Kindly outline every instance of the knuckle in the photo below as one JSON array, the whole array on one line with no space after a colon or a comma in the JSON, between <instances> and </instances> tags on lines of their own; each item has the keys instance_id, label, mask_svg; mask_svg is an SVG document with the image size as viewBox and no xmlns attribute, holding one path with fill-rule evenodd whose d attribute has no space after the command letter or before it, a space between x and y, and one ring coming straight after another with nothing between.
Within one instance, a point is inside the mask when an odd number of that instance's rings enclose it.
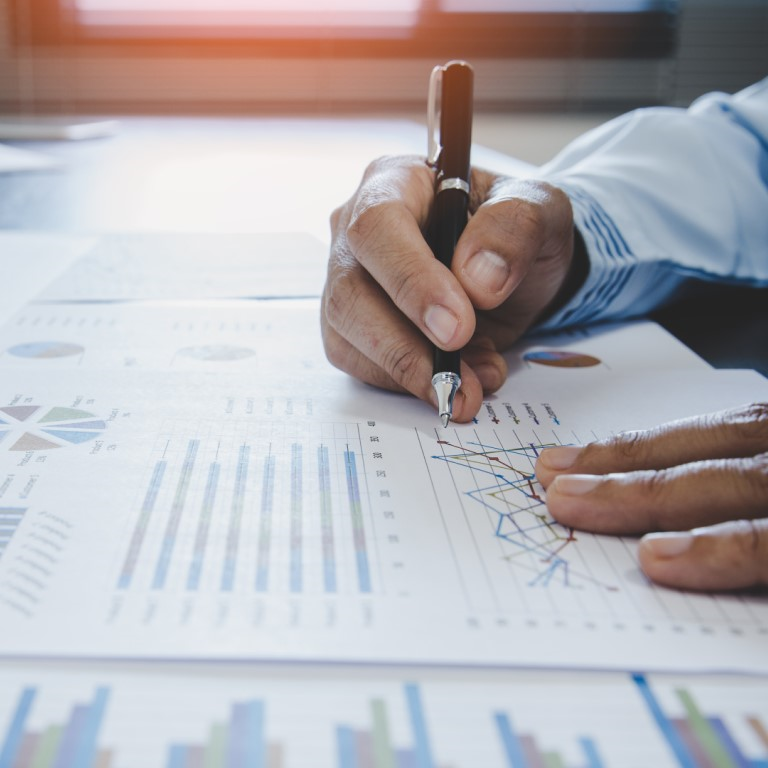
<instances>
[{"instance_id":1,"label":"knuckle","mask_svg":"<svg viewBox=\"0 0 768 768\"><path fill-rule=\"evenodd\" d=\"M546 182L526 180L525 181L500 179L492 191L490 199L484 206L496 224L507 236L523 243L541 244L554 228L559 231L558 224L566 229L572 226L572 210L569 197L562 190Z\"/></svg>"},{"instance_id":2,"label":"knuckle","mask_svg":"<svg viewBox=\"0 0 768 768\"><path fill-rule=\"evenodd\" d=\"M326 357L333 366L341 371L348 372L348 354L345 349L344 345L333 342L326 336L324 339L324 346Z\"/></svg>"},{"instance_id":3,"label":"knuckle","mask_svg":"<svg viewBox=\"0 0 768 768\"><path fill-rule=\"evenodd\" d=\"M360 206L351 217L346 232L347 241L354 252L359 252L365 248L367 243L382 241L393 230L395 223L395 211L392 203L379 200L374 200Z\"/></svg>"},{"instance_id":4,"label":"knuckle","mask_svg":"<svg viewBox=\"0 0 768 768\"><path fill-rule=\"evenodd\" d=\"M751 557L756 564L758 569L757 580L764 585L768 585L768 520L750 520L751 533L750 542Z\"/></svg>"},{"instance_id":5,"label":"knuckle","mask_svg":"<svg viewBox=\"0 0 768 768\"><path fill-rule=\"evenodd\" d=\"M368 163L364 172L363 177L364 182L377 175L383 171L390 168L399 162L399 158L395 156L386 155L382 155L375 158Z\"/></svg>"},{"instance_id":6,"label":"knuckle","mask_svg":"<svg viewBox=\"0 0 768 768\"><path fill-rule=\"evenodd\" d=\"M742 460L746 467L745 477L747 482L743 492L747 495L745 501L749 501L752 505L756 504L764 509L768 508L768 452L765 452L750 459Z\"/></svg>"},{"instance_id":7,"label":"knuckle","mask_svg":"<svg viewBox=\"0 0 768 768\"><path fill-rule=\"evenodd\" d=\"M749 458L711 460L705 463L707 471L720 488L724 498L727 499L732 508L746 514L764 514L768 504L768 452Z\"/></svg>"},{"instance_id":8,"label":"knuckle","mask_svg":"<svg viewBox=\"0 0 768 768\"><path fill-rule=\"evenodd\" d=\"M339 228L342 215L345 206L337 206L331 213L329 218L331 230L335 233Z\"/></svg>"},{"instance_id":9,"label":"knuckle","mask_svg":"<svg viewBox=\"0 0 768 768\"><path fill-rule=\"evenodd\" d=\"M383 369L398 383L410 391L414 391L413 387L417 380L417 374L422 358L422 349L415 344L408 341L394 344L384 351L381 362Z\"/></svg>"},{"instance_id":10,"label":"knuckle","mask_svg":"<svg viewBox=\"0 0 768 768\"><path fill-rule=\"evenodd\" d=\"M751 565L760 565L759 558L768 551L768 530L759 522L746 519L740 519L727 524L728 536L728 546L721 550L721 557L726 561L721 565L730 570L742 569ZM764 581L768 578L768 567L764 562L762 566L763 572L762 577Z\"/></svg>"},{"instance_id":11,"label":"knuckle","mask_svg":"<svg viewBox=\"0 0 768 768\"><path fill-rule=\"evenodd\" d=\"M411 297L416 296L420 302L423 297L424 287L419 278L420 272L416 266L417 262L405 253L393 267L389 277L390 281L388 292L392 300L397 307L406 308L411 304Z\"/></svg>"},{"instance_id":12,"label":"knuckle","mask_svg":"<svg viewBox=\"0 0 768 768\"><path fill-rule=\"evenodd\" d=\"M360 296L355 275L355 270L347 268L338 271L326 286L323 310L325 318L330 326L343 336L354 320Z\"/></svg>"},{"instance_id":13,"label":"knuckle","mask_svg":"<svg viewBox=\"0 0 768 768\"><path fill-rule=\"evenodd\" d=\"M527 200L516 199L507 202L504 206L491 205L488 210L492 217L493 223L503 234L505 238L515 242L528 243L539 243L542 239L544 213L540 206Z\"/></svg>"},{"instance_id":14,"label":"knuckle","mask_svg":"<svg viewBox=\"0 0 768 768\"><path fill-rule=\"evenodd\" d=\"M758 450L765 450L768 446L768 403L758 402L742 406L727 413L725 419L734 431L739 439L749 443L754 443Z\"/></svg>"},{"instance_id":15,"label":"knuckle","mask_svg":"<svg viewBox=\"0 0 768 768\"><path fill-rule=\"evenodd\" d=\"M633 466L647 454L648 435L645 431L636 430L629 431L621 432L606 440L603 445L614 455L618 458L627 462Z\"/></svg>"},{"instance_id":16,"label":"knuckle","mask_svg":"<svg viewBox=\"0 0 768 768\"><path fill-rule=\"evenodd\" d=\"M658 530L673 530L678 527L676 521L659 511L666 508L664 497L668 493L670 477L675 472L671 470L646 470L639 474L638 478L642 486L643 501L648 522L649 529Z\"/></svg>"}]
</instances>

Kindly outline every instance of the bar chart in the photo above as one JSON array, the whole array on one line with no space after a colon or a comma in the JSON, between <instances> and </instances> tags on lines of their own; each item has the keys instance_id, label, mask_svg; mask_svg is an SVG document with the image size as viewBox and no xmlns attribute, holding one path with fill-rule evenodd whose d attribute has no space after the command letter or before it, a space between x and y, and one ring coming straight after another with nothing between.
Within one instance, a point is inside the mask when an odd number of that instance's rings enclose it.
<instances>
[{"instance_id":1,"label":"bar chart","mask_svg":"<svg viewBox=\"0 0 768 768\"><path fill-rule=\"evenodd\" d=\"M568 643L570 664L579 668L712 670L765 669L766 605L746 594L694 594L659 589L640 570L635 540L568 530L548 516L544 493L533 474L537 456L546 446L585 441L610 428L570 419L554 397L487 403L474 423L435 429L434 417L417 403L383 393L376 408L368 409L367 393L351 382L346 400L287 396L279 386L259 397L247 383L212 376L116 374L97 392L82 394L80 378L61 371L54 387L68 386L60 398L38 391L2 409L0 431L14 434L0 443L7 484L2 507L27 509L23 516L5 514L0 605L4 622L0 645L7 653L66 653L104 657L256 659L356 662L558 666L563 641ZM16 433L37 424L85 434L83 443L44 451L14 451ZM416 425L395 422L388 411L398 408L423 417ZM724 659L719 649L725 636L740 649ZM154 393L151 409L135 404L144 390Z\"/></svg>"},{"instance_id":2,"label":"bar chart","mask_svg":"<svg viewBox=\"0 0 768 768\"><path fill-rule=\"evenodd\" d=\"M281 755L281 748L279 744L267 744L265 738L265 711L263 702L258 700L232 703L229 720L212 723L206 742L199 744L171 744L168 749L167 768L195 768L202 765L211 768L227 768L231 766L278 768L283 765Z\"/></svg>"},{"instance_id":3,"label":"bar chart","mask_svg":"<svg viewBox=\"0 0 768 768\"><path fill-rule=\"evenodd\" d=\"M766 768L768 764L768 732L765 721L754 713L743 714L741 718L731 726L722 715L704 712L688 687L678 686L673 687L674 705L680 714L669 715L644 675L634 675L633 679L655 722L675 756L679 765L688 768L711 765L716 766L750 766L754 768ZM741 746L737 734L739 730L761 746L761 754L758 758L747 755Z\"/></svg>"},{"instance_id":4,"label":"bar chart","mask_svg":"<svg viewBox=\"0 0 768 768\"><path fill-rule=\"evenodd\" d=\"M419 686L413 683L405 683L404 688L404 696L407 708L407 715L412 734L412 745L405 747L397 747L393 742L390 729L389 716L386 702L380 698L370 699L370 728L356 729L346 725L337 726L337 747L339 768L366 768L370 766L385 766L389 768L437 768L433 758Z\"/></svg>"},{"instance_id":5,"label":"bar chart","mask_svg":"<svg viewBox=\"0 0 768 768\"><path fill-rule=\"evenodd\" d=\"M768 763L768 705L761 680L724 676L678 676L518 671L472 672L465 670L316 669L309 675L301 669L159 670L44 671L22 666L0 670L0 768L119 768L124 765L157 768L370 768L602 768L652 765L656 768L764 768Z\"/></svg>"},{"instance_id":6,"label":"bar chart","mask_svg":"<svg viewBox=\"0 0 768 768\"><path fill-rule=\"evenodd\" d=\"M10 507L0 507L0 558L2 558L4 552L10 543L15 533L23 519L26 512L26 508Z\"/></svg>"},{"instance_id":7,"label":"bar chart","mask_svg":"<svg viewBox=\"0 0 768 768\"><path fill-rule=\"evenodd\" d=\"M373 593L376 584L367 482L358 424L301 424L261 422L237 423L175 421L166 425L156 440L133 518L115 587L124 594L138 589L158 593L172 591L190 594L302 594Z\"/></svg>"},{"instance_id":8,"label":"bar chart","mask_svg":"<svg viewBox=\"0 0 768 768\"><path fill-rule=\"evenodd\" d=\"M110 750L98 748L97 741L104 717L109 697L109 690L104 687L97 688L91 702L74 704L65 721L51 724L40 730L29 728L27 722L31 710L40 692L36 687L27 687L21 693L0 750L0 767L5 768L20 768L28 766L43 768L57 768L62 765L71 768L109 768L112 764Z\"/></svg>"}]
</instances>

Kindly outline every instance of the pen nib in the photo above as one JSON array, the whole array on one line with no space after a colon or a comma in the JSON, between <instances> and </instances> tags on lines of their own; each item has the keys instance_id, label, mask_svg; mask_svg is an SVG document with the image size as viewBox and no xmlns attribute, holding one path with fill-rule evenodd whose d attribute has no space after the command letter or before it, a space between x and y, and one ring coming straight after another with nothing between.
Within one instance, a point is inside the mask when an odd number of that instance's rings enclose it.
<instances>
[{"instance_id":1,"label":"pen nib","mask_svg":"<svg viewBox=\"0 0 768 768\"><path fill-rule=\"evenodd\" d=\"M438 412L444 428L447 427L453 412L453 402L456 394L461 384L461 380L458 374L451 372L439 372L434 375L432 379L432 385L436 395L438 404Z\"/></svg>"}]
</instances>

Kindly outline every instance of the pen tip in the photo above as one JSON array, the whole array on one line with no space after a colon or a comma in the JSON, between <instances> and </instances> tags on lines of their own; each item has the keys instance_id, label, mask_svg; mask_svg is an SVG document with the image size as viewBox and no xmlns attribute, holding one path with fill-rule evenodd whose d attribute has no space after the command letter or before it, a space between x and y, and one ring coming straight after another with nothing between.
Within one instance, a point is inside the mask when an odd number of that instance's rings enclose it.
<instances>
[{"instance_id":1,"label":"pen tip","mask_svg":"<svg viewBox=\"0 0 768 768\"><path fill-rule=\"evenodd\" d=\"M443 413L442 415L441 413L441 418L442 424L444 428L447 428L450 418L450 414L448 413Z\"/></svg>"}]
</instances>

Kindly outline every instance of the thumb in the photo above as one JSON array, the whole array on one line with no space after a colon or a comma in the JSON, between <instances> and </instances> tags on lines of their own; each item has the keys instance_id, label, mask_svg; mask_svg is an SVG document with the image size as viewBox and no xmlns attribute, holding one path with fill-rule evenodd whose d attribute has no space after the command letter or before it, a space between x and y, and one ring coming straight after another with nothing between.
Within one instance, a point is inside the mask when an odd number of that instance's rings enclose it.
<instances>
[{"instance_id":1,"label":"thumb","mask_svg":"<svg viewBox=\"0 0 768 768\"><path fill-rule=\"evenodd\" d=\"M768 584L768 519L732 521L685 532L647 534L641 541L638 554L641 566L648 577L659 584L691 590L730 590Z\"/></svg>"},{"instance_id":2,"label":"thumb","mask_svg":"<svg viewBox=\"0 0 768 768\"><path fill-rule=\"evenodd\" d=\"M534 306L531 312L537 313L552 299L567 273L573 253L573 218L570 200L563 191L545 182L498 177L489 191L487 199L475 210L457 244L452 269L475 307L481 310L490 310L501 306L525 279L534 283L527 292L537 294L531 301Z\"/></svg>"}]
</instances>

